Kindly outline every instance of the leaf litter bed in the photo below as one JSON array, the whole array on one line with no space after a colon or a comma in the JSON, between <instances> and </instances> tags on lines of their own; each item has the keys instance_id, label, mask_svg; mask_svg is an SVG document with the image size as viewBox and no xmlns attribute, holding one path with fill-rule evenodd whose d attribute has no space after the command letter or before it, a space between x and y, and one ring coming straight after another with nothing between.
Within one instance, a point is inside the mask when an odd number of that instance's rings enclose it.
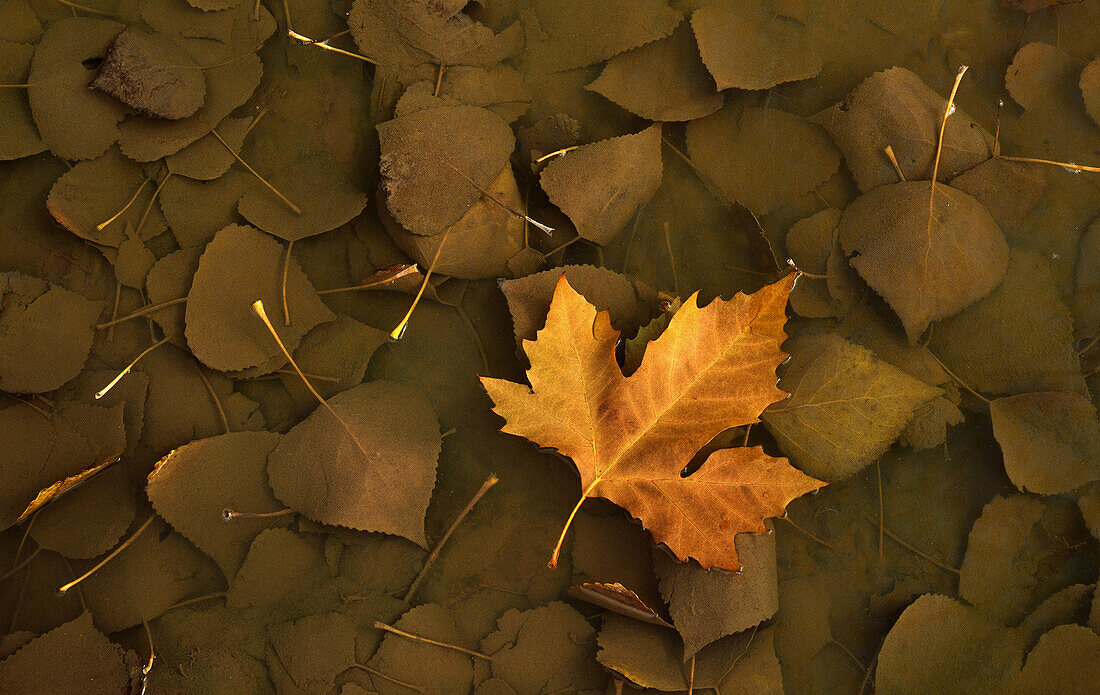
<instances>
[{"instance_id":1,"label":"leaf litter bed","mask_svg":"<svg viewBox=\"0 0 1100 695\"><path fill-rule=\"evenodd\" d=\"M853 693L1055 693L1091 691L1100 677L1100 419L1100 3L996 0L987 3L751 0L480 0L5 0L0 18L0 693L547 694L580 692Z\"/></svg>"}]
</instances>

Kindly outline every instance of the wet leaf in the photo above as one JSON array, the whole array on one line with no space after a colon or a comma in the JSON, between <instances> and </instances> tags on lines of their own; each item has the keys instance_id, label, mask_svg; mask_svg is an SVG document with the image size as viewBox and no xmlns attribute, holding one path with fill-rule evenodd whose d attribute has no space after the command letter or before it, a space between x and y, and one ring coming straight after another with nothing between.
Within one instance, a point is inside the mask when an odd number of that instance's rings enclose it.
<instances>
[{"instance_id":1,"label":"wet leaf","mask_svg":"<svg viewBox=\"0 0 1100 695\"><path fill-rule=\"evenodd\" d=\"M361 53L380 65L397 67L414 66L424 63L452 65L491 65L509 56L514 50L515 29L499 35L461 11L466 2L453 3L453 7L416 0L354 0L348 18L348 26Z\"/></svg>"},{"instance_id":2,"label":"wet leaf","mask_svg":"<svg viewBox=\"0 0 1100 695\"><path fill-rule=\"evenodd\" d=\"M600 311L609 311L611 326L620 331L628 332L636 326L648 323L657 302L656 294L649 288L633 279L596 266L563 266L512 280L503 280L499 286L507 299L517 341L534 340L538 331L542 328L558 282L563 274L571 286Z\"/></svg>"},{"instance_id":3,"label":"wet leaf","mask_svg":"<svg viewBox=\"0 0 1100 695\"><path fill-rule=\"evenodd\" d=\"M271 184L302 210L297 214L267 187L256 181L241 198L238 205L240 214L257 227L281 239L294 241L331 230L349 221L360 213L366 205L366 195L358 186L358 173L322 154L302 159L283 169L273 172L266 177Z\"/></svg>"},{"instance_id":4,"label":"wet leaf","mask_svg":"<svg viewBox=\"0 0 1100 695\"><path fill-rule=\"evenodd\" d=\"M120 631L154 619L177 602L189 597L217 591L223 586L217 566L180 535L171 531L161 519L157 520L109 562L78 585L98 628L108 633ZM93 560L73 564L75 571L82 574L93 566Z\"/></svg>"},{"instance_id":5,"label":"wet leaf","mask_svg":"<svg viewBox=\"0 0 1100 695\"><path fill-rule=\"evenodd\" d=\"M904 611L884 641L879 655L875 691L886 695L914 694L927 692L985 694L1012 692L1022 656L1022 645L1019 635L973 609L944 596L930 594L921 597ZM973 649L972 645L981 645L981 649Z\"/></svg>"},{"instance_id":6,"label":"wet leaf","mask_svg":"<svg viewBox=\"0 0 1100 695\"><path fill-rule=\"evenodd\" d=\"M966 553L959 573L959 596L983 613L1009 626L1016 626L1044 600L1068 584L1091 580L1091 572L1071 555L1092 552L1087 549L1088 534L1072 506L1053 498L1039 499L1021 495L994 498L985 508L970 533ZM1069 552L1060 549L1082 543Z\"/></svg>"},{"instance_id":7,"label":"wet leaf","mask_svg":"<svg viewBox=\"0 0 1100 695\"><path fill-rule=\"evenodd\" d=\"M590 65L669 35L681 21L681 14L671 8L662 0L603 0L575 5L566 5L554 0L533 0L526 3L520 14L526 40L526 57L534 71L541 73L557 72Z\"/></svg>"},{"instance_id":8,"label":"wet leaf","mask_svg":"<svg viewBox=\"0 0 1100 695\"><path fill-rule=\"evenodd\" d=\"M134 487L122 467L110 461L113 467L93 474L72 488L59 490L57 495L37 514L28 532L40 547L51 550L71 559L88 559L100 556L113 548L133 522L137 509Z\"/></svg>"},{"instance_id":9,"label":"wet leaf","mask_svg":"<svg viewBox=\"0 0 1100 695\"><path fill-rule=\"evenodd\" d=\"M356 529L398 534L426 547L423 519L435 482L436 463L440 447L439 425L428 401L414 388L393 382L375 381L341 392L328 401L342 422L325 408L319 408L282 438L269 458L268 473L275 497L317 521Z\"/></svg>"},{"instance_id":10,"label":"wet leaf","mask_svg":"<svg viewBox=\"0 0 1100 695\"><path fill-rule=\"evenodd\" d=\"M292 687L303 693L328 693L333 690L338 676L355 663L356 628L349 618L341 614L329 612L306 616L296 621L274 626L269 632L272 648L279 663L288 675Z\"/></svg>"},{"instance_id":11,"label":"wet leaf","mask_svg":"<svg viewBox=\"0 0 1100 695\"><path fill-rule=\"evenodd\" d=\"M1096 123L1100 126L1100 57L1087 64L1081 74L1079 85L1085 101L1086 110Z\"/></svg>"},{"instance_id":12,"label":"wet leaf","mask_svg":"<svg viewBox=\"0 0 1100 695\"><path fill-rule=\"evenodd\" d=\"M812 78L822 70L822 58L806 45L802 27L790 18L772 15L763 3L754 6L750 4L723 3L719 6L704 7L692 13L691 22L704 63L720 89L734 88L750 90L768 89L781 83Z\"/></svg>"},{"instance_id":13,"label":"wet leaf","mask_svg":"<svg viewBox=\"0 0 1100 695\"><path fill-rule=\"evenodd\" d=\"M839 239L853 266L875 291L883 297L899 317L911 342L915 343L931 322L957 313L993 291L1005 276L1008 263L1008 247L1001 230L986 209L969 195L945 185L938 185L933 191L930 182L914 181L881 186L859 197L846 208L839 224Z\"/></svg>"},{"instance_id":14,"label":"wet leaf","mask_svg":"<svg viewBox=\"0 0 1100 695\"><path fill-rule=\"evenodd\" d=\"M1037 645L1028 655L1020 676L1020 692L1040 694L1051 694L1086 690L1095 685L1100 677L1100 635L1085 627L1078 625L1062 625L1042 636Z\"/></svg>"},{"instance_id":15,"label":"wet leaf","mask_svg":"<svg viewBox=\"0 0 1100 695\"><path fill-rule=\"evenodd\" d=\"M851 475L876 459L897 439L913 416L916 409L937 395L940 391L879 359L871 352L834 334L791 339L791 357L779 386L791 392L790 397L769 406L761 417L783 451L803 470L819 479L838 480Z\"/></svg>"},{"instance_id":16,"label":"wet leaf","mask_svg":"<svg viewBox=\"0 0 1100 695\"><path fill-rule=\"evenodd\" d=\"M34 639L0 663L0 691L13 693L50 692L94 695L111 692L126 692L131 685L122 649L93 627L91 614L85 612L78 618Z\"/></svg>"},{"instance_id":17,"label":"wet leaf","mask_svg":"<svg viewBox=\"0 0 1100 695\"><path fill-rule=\"evenodd\" d=\"M196 440L176 449L158 462L149 476L146 492L155 510L175 529L213 559L228 579L233 579L245 559L252 541L264 529L286 523L291 517L244 517L227 520L224 515L225 510L250 514L273 512L283 508L270 491L266 476L267 458L280 439L277 434L266 432L235 432L210 438Z\"/></svg>"},{"instance_id":18,"label":"wet leaf","mask_svg":"<svg viewBox=\"0 0 1100 695\"><path fill-rule=\"evenodd\" d=\"M690 123L686 129L688 154L702 173L716 184L727 198L741 203L758 216L762 216L794 201L822 184L837 171L840 161L839 154L824 129L791 113L773 109L759 108L737 109L732 104L716 114Z\"/></svg>"},{"instance_id":19,"label":"wet leaf","mask_svg":"<svg viewBox=\"0 0 1100 695\"><path fill-rule=\"evenodd\" d=\"M661 125L654 125L641 132L585 145L551 161L541 173L539 181L550 200L569 216L581 237L602 245L606 244L627 226L637 213L656 193L662 178L661 143Z\"/></svg>"},{"instance_id":20,"label":"wet leaf","mask_svg":"<svg viewBox=\"0 0 1100 695\"><path fill-rule=\"evenodd\" d=\"M166 157L165 161L172 174L205 181L217 179L226 173L236 160L233 153L241 151L245 139L253 122L251 118L237 118L230 116L222 120L215 129L220 137L228 144L229 148L222 144L213 133L203 136L177 152Z\"/></svg>"},{"instance_id":21,"label":"wet leaf","mask_svg":"<svg viewBox=\"0 0 1100 695\"><path fill-rule=\"evenodd\" d=\"M236 60L223 65L214 65L205 68L206 96L202 107L191 116L174 121L131 115L118 127L120 148L127 157L139 162L149 162L174 154L208 134L227 116L250 97L260 81L262 67L259 58L250 53L236 56Z\"/></svg>"},{"instance_id":22,"label":"wet leaf","mask_svg":"<svg viewBox=\"0 0 1100 695\"><path fill-rule=\"evenodd\" d=\"M480 651L491 657L491 675L508 683L517 695L536 695L566 690L572 692L600 691L606 678L595 658L596 646L596 632L580 613L564 603L556 602L528 611L510 610L501 617L496 629L481 641Z\"/></svg>"},{"instance_id":23,"label":"wet leaf","mask_svg":"<svg viewBox=\"0 0 1100 695\"><path fill-rule=\"evenodd\" d=\"M897 67L869 76L838 106L826 111L818 118L831 134L861 190L867 192L876 187L897 182L898 175L885 153L886 146L891 147L906 180L927 179L931 177L946 100L925 84L918 75L904 68ZM942 182L986 161L992 153L989 138L983 129L964 112L957 108L946 121L938 175Z\"/></svg>"},{"instance_id":24,"label":"wet leaf","mask_svg":"<svg viewBox=\"0 0 1100 695\"><path fill-rule=\"evenodd\" d=\"M119 137L118 123L122 120L126 110L124 105L110 97L88 88L96 73L85 66L84 62L103 58L115 37L124 27L119 22L89 17L71 17L51 23L36 46L29 72L27 93L35 124L42 139L55 155L68 159L91 159L104 153Z\"/></svg>"},{"instance_id":25,"label":"wet leaf","mask_svg":"<svg viewBox=\"0 0 1100 695\"><path fill-rule=\"evenodd\" d=\"M151 204L154 186L140 166L124 157L116 148L112 148L93 160L78 163L60 177L50 190L46 205L54 219L79 237L98 245L117 248L127 239L126 230L128 225L135 228L145 219L138 233L144 240L163 232L167 227L158 207Z\"/></svg>"},{"instance_id":26,"label":"wet leaf","mask_svg":"<svg viewBox=\"0 0 1100 695\"><path fill-rule=\"evenodd\" d=\"M729 635L749 629L772 617L778 606L778 591L776 577L775 534L770 531L766 533L742 533L735 538L742 571L734 573L718 569L703 570L693 562L677 562L664 552L655 554L655 570L660 580L661 593L669 604L669 613L684 643L683 650L684 660L689 659L707 645Z\"/></svg>"},{"instance_id":27,"label":"wet leaf","mask_svg":"<svg viewBox=\"0 0 1100 695\"><path fill-rule=\"evenodd\" d=\"M506 165L514 144L514 136L501 118L489 110L468 106L444 106L413 112L377 125L381 146L381 167L388 209L406 230L419 235L436 235L459 220L482 195L482 191L490 186Z\"/></svg>"},{"instance_id":28,"label":"wet leaf","mask_svg":"<svg viewBox=\"0 0 1100 695\"><path fill-rule=\"evenodd\" d=\"M1005 469L1013 483L1022 490L1042 494L1067 493L1091 481L1100 479L1100 424L1095 407L1084 395L1074 392L1059 391L1027 394L994 400L989 406L995 434L1003 452Z\"/></svg>"},{"instance_id":29,"label":"wet leaf","mask_svg":"<svg viewBox=\"0 0 1100 695\"><path fill-rule=\"evenodd\" d=\"M97 319L102 305L59 286L38 278L11 272L0 274L0 390L18 393L38 393L56 389L77 375L89 355Z\"/></svg>"},{"instance_id":30,"label":"wet leaf","mask_svg":"<svg viewBox=\"0 0 1100 695\"><path fill-rule=\"evenodd\" d=\"M321 569L324 561L318 547L301 534L282 528L270 528L262 531L253 541L244 562L231 583L226 598L227 606L234 609L253 607L269 608L309 588L328 569Z\"/></svg>"},{"instance_id":31,"label":"wet leaf","mask_svg":"<svg viewBox=\"0 0 1100 695\"><path fill-rule=\"evenodd\" d=\"M623 377L613 357L615 335L606 312L597 311L562 278L540 337L524 346L533 366L527 373L533 387L482 377L482 381L505 421L504 431L556 448L576 463L585 497L603 496L638 514L657 542L667 542L679 558L695 557L704 568L740 569L732 536L741 531L764 531L763 518L780 513L788 501L821 485L755 447L716 451L697 473L682 478L680 472L700 448L722 430L755 421L760 410L782 395L774 386L773 367L781 360L782 320L790 283L783 281L751 296L739 295L729 302L715 301L705 309L698 308L695 296L679 310L666 331L650 346L641 367L630 378ZM700 519L686 510L717 503L731 510L729 517ZM690 354L678 349L685 341L692 345Z\"/></svg>"},{"instance_id":32,"label":"wet leaf","mask_svg":"<svg viewBox=\"0 0 1100 695\"><path fill-rule=\"evenodd\" d=\"M191 116L204 104L206 87L202 71L194 61L170 39L161 35L151 34L128 27L116 36L99 68L98 75L89 86L112 96L142 114L150 117L174 120Z\"/></svg>"},{"instance_id":33,"label":"wet leaf","mask_svg":"<svg viewBox=\"0 0 1100 695\"><path fill-rule=\"evenodd\" d=\"M400 680L439 695L464 695L470 691L473 675L473 669L470 656L442 647L411 640L395 634L386 634L378 650L368 663L370 667L386 676ZM395 625L398 629L447 644L457 644L461 641L452 613L443 606L428 603L418 606L405 613ZM373 679L378 695L405 695L409 689L380 676Z\"/></svg>"},{"instance_id":34,"label":"wet leaf","mask_svg":"<svg viewBox=\"0 0 1100 695\"><path fill-rule=\"evenodd\" d=\"M32 118L27 96L22 89L0 89L0 122L6 124L0 137L0 160L10 160L29 156L43 151L48 147L40 138ZM4 40L0 40L0 84L26 84L34 50L32 45Z\"/></svg>"},{"instance_id":35,"label":"wet leaf","mask_svg":"<svg viewBox=\"0 0 1100 695\"><path fill-rule=\"evenodd\" d=\"M1053 283L1047 261L1034 251L1011 251L1003 281L990 295L956 315L935 323L929 343L930 349L968 386L989 394L1018 394L1044 391L1069 390L1084 393L1085 387L1072 339L1072 320Z\"/></svg>"},{"instance_id":36,"label":"wet leaf","mask_svg":"<svg viewBox=\"0 0 1100 695\"><path fill-rule=\"evenodd\" d=\"M224 371L242 370L257 366L264 372L271 372L286 360L274 339L251 309L253 302L261 299L267 307L282 307L280 291L285 249L273 239L252 227L231 224L219 232L203 253L188 296L186 314L186 336L190 349L207 366ZM276 329L287 349L294 350L303 336L316 325L331 320L334 316L321 301L295 261L291 257L287 274L286 297L292 323L288 326L281 321L274 321Z\"/></svg>"},{"instance_id":37,"label":"wet leaf","mask_svg":"<svg viewBox=\"0 0 1100 695\"><path fill-rule=\"evenodd\" d=\"M670 35L621 54L609 60L598 78L586 87L642 118L657 121L688 121L705 116L721 108L725 100L702 63L690 24L684 22Z\"/></svg>"}]
</instances>

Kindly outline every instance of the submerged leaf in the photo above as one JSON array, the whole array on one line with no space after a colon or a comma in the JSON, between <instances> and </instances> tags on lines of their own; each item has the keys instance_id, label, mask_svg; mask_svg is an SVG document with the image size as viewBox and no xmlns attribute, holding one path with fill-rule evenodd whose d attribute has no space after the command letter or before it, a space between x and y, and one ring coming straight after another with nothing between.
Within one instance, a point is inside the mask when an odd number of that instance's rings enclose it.
<instances>
[{"instance_id":1,"label":"submerged leaf","mask_svg":"<svg viewBox=\"0 0 1100 695\"><path fill-rule=\"evenodd\" d=\"M1005 470L1015 485L1022 490L1045 495L1067 493L1093 480L1100 480L1100 424L1095 407L1085 396L1076 392L1057 391L1026 394L993 400L989 407L995 435L1003 453Z\"/></svg>"},{"instance_id":2,"label":"submerged leaf","mask_svg":"<svg viewBox=\"0 0 1100 695\"><path fill-rule=\"evenodd\" d=\"M341 392L328 401L340 420L322 406L282 437L269 458L268 473L276 497L315 520L356 529L397 534L425 547L424 518L435 482L436 463L441 444L438 422L427 399L413 387L395 382L374 381Z\"/></svg>"},{"instance_id":3,"label":"submerged leaf","mask_svg":"<svg viewBox=\"0 0 1100 695\"><path fill-rule=\"evenodd\" d=\"M761 417L784 451L802 470L820 479L837 480L848 477L878 458L900 435L918 407L939 394L938 389L914 378L890 364L879 359L870 351L837 335L829 333L792 339L790 359L779 385L792 393L789 398L769 406Z\"/></svg>"},{"instance_id":4,"label":"submerged leaf","mask_svg":"<svg viewBox=\"0 0 1100 695\"><path fill-rule=\"evenodd\" d=\"M720 6L703 7L692 14L691 22L704 63L720 89L734 88L750 90L768 89L781 83L812 78L822 70L822 60L803 40L803 29L799 23L789 18L772 14L764 4L744 3L739 7L735 2Z\"/></svg>"},{"instance_id":5,"label":"submerged leaf","mask_svg":"<svg viewBox=\"0 0 1100 695\"><path fill-rule=\"evenodd\" d=\"M1008 266L1008 246L1003 234L987 210L969 195L945 185L937 185L933 194L929 181L913 181L880 186L859 197L846 208L839 224L839 239L853 266L872 288L882 296L899 317L911 342L915 343L931 322L957 313L988 294L1001 282Z\"/></svg>"},{"instance_id":6,"label":"submerged leaf","mask_svg":"<svg viewBox=\"0 0 1100 695\"><path fill-rule=\"evenodd\" d=\"M36 126L43 140L55 155L68 159L90 159L100 155L119 138L118 124L127 111L124 105L110 97L88 88L96 73L84 64L104 57L113 39L125 26L117 22L92 17L71 17L58 20L50 24L37 46L31 63L27 93Z\"/></svg>"},{"instance_id":7,"label":"submerged leaf","mask_svg":"<svg viewBox=\"0 0 1100 695\"><path fill-rule=\"evenodd\" d=\"M658 123L637 134L622 136L586 145L553 160L540 174L540 184L550 200L569 216L581 237L602 245L607 244L628 225L637 213L655 194L662 181L661 127Z\"/></svg>"},{"instance_id":8,"label":"submerged leaf","mask_svg":"<svg viewBox=\"0 0 1100 695\"><path fill-rule=\"evenodd\" d=\"M96 319L102 309L102 304L41 279L12 272L0 274L0 390L18 393L39 393L59 388L79 373L89 355L94 335Z\"/></svg>"},{"instance_id":9,"label":"submerged leaf","mask_svg":"<svg viewBox=\"0 0 1100 695\"><path fill-rule=\"evenodd\" d=\"M381 150L380 168L384 179L387 207L404 228L415 234L436 235L459 220L482 195L507 164L515 142L511 129L498 115L486 109L462 105L419 110L377 125Z\"/></svg>"},{"instance_id":10,"label":"submerged leaf","mask_svg":"<svg viewBox=\"0 0 1100 695\"><path fill-rule=\"evenodd\" d=\"M688 121L705 116L721 108L725 100L702 63L690 24L684 22L670 35L616 56L609 61L598 78L585 87L639 116L654 121Z\"/></svg>"},{"instance_id":11,"label":"submerged leaf","mask_svg":"<svg viewBox=\"0 0 1100 695\"><path fill-rule=\"evenodd\" d=\"M41 692L82 694L117 693L128 692L131 686L122 648L113 643L93 626L91 614L84 612L76 619L66 623L31 641L11 656L0 662L0 693L24 693Z\"/></svg>"},{"instance_id":12,"label":"submerged leaf","mask_svg":"<svg viewBox=\"0 0 1100 695\"><path fill-rule=\"evenodd\" d=\"M272 336L251 309L254 301L262 299L267 307L282 306L280 290L286 251L275 240L252 227L231 224L219 232L202 255L186 303L186 337L191 351L207 366L224 371L242 370L258 366L264 373L272 371L286 361ZM291 257L286 280L286 298L291 318L290 326L275 320L275 327L287 349L293 350L305 334L316 325L335 318L321 301L297 263Z\"/></svg>"}]
</instances>

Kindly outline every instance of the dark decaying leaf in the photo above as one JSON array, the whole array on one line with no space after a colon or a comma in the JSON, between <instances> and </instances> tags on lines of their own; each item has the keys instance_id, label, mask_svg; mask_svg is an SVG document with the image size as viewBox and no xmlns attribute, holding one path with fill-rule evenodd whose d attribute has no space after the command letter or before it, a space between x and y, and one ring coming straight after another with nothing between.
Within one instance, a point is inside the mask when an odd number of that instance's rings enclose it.
<instances>
[{"instance_id":1,"label":"dark decaying leaf","mask_svg":"<svg viewBox=\"0 0 1100 695\"><path fill-rule=\"evenodd\" d=\"M912 181L881 186L862 195L846 208L839 224L839 239L853 266L874 290L883 297L899 317L911 342L915 343L931 322L956 314L991 292L1005 276L1008 265L1008 246L1000 229L987 210L971 196L945 185L935 186L934 194L928 181Z\"/></svg>"},{"instance_id":2,"label":"dark decaying leaf","mask_svg":"<svg viewBox=\"0 0 1100 695\"><path fill-rule=\"evenodd\" d=\"M116 36L101 65L97 76L90 86L114 97L128 106L147 116L174 120L191 116L203 105L206 92L205 78L201 69L182 49L170 39L161 35L147 33L131 27L124 30Z\"/></svg>"},{"instance_id":3,"label":"dark decaying leaf","mask_svg":"<svg viewBox=\"0 0 1100 695\"><path fill-rule=\"evenodd\" d=\"M71 17L51 23L36 47L28 78L30 86L27 91L35 124L42 139L55 155L68 159L90 159L100 155L119 138L118 124L126 113L125 106L111 97L88 88L96 73L85 65L86 61L103 58L116 35L125 27L120 23L104 19L88 17Z\"/></svg>"},{"instance_id":4,"label":"dark decaying leaf","mask_svg":"<svg viewBox=\"0 0 1100 695\"><path fill-rule=\"evenodd\" d=\"M439 426L428 400L413 387L395 382L377 381L357 386L328 399L339 420L323 406L284 435L270 456L267 470L276 498L319 522L363 530L396 534L425 546L424 518L435 482L436 464L441 445Z\"/></svg>"},{"instance_id":5,"label":"dark decaying leaf","mask_svg":"<svg viewBox=\"0 0 1100 695\"><path fill-rule=\"evenodd\" d=\"M259 84L262 71L261 60L250 52L227 64L205 68L206 94L204 104L193 115L175 121L131 115L118 128L118 137L121 151L135 161L149 162L171 155L205 136L236 108L246 101Z\"/></svg>"},{"instance_id":6,"label":"dark decaying leaf","mask_svg":"<svg viewBox=\"0 0 1100 695\"><path fill-rule=\"evenodd\" d=\"M540 174L540 185L553 203L566 213L576 226L579 236L601 245L607 244L630 223L640 208L653 197L661 183L663 171L661 149L661 127L658 123L636 134L622 136L585 145L551 161Z\"/></svg>"},{"instance_id":7,"label":"dark decaying leaf","mask_svg":"<svg viewBox=\"0 0 1100 695\"><path fill-rule=\"evenodd\" d=\"M209 367L224 371L242 370L257 366L266 373L272 371L286 361L271 335L251 308L254 301L262 300L270 313L278 312L282 304L280 289L286 251L277 241L252 227L231 225L219 232L203 253L188 296L186 314L186 338L193 353ZM304 334L317 325L335 317L321 301L295 260L290 258L286 283L286 296L291 318L289 327L280 320L272 320L286 348L293 351Z\"/></svg>"}]
</instances>

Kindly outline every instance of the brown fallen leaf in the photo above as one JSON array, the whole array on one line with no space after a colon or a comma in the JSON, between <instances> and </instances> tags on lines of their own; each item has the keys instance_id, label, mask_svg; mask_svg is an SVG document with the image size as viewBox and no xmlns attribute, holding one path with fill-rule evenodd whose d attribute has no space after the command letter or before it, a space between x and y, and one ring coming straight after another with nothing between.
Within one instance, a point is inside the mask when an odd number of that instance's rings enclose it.
<instances>
[{"instance_id":1,"label":"brown fallen leaf","mask_svg":"<svg viewBox=\"0 0 1100 695\"><path fill-rule=\"evenodd\" d=\"M688 121L706 116L722 107L725 99L701 61L697 45L689 23L683 22L669 37L657 40L614 57L606 65L598 78L585 87L641 117L656 121Z\"/></svg>"},{"instance_id":2,"label":"brown fallen leaf","mask_svg":"<svg viewBox=\"0 0 1100 695\"><path fill-rule=\"evenodd\" d=\"M575 225L580 236L604 246L629 224L639 209L654 196L662 181L661 124L656 124L641 132L585 145L551 161L540 174L540 184L552 202L568 215Z\"/></svg>"},{"instance_id":3,"label":"brown fallen leaf","mask_svg":"<svg viewBox=\"0 0 1100 695\"><path fill-rule=\"evenodd\" d=\"M0 120L5 126L0 133L0 160L11 160L29 156L44 151L47 147L40 137L33 121L27 97L23 89L13 88L0 88ZM4 40L0 40L0 84L26 84L34 49L32 45Z\"/></svg>"},{"instance_id":4,"label":"brown fallen leaf","mask_svg":"<svg viewBox=\"0 0 1100 695\"><path fill-rule=\"evenodd\" d=\"M124 661L124 651L93 626L91 613L85 612L78 617L33 640L14 654L0 662L0 693L15 693L49 692L56 693L120 693L129 691L131 684Z\"/></svg>"},{"instance_id":5,"label":"brown fallen leaf","mask_svg":"<svg viewBox=\"0 0 1100 695\"><path fill-rule=\"evenodd\" d=\"M843 102L815 117L831 134L861 190L868 191L878 186L898 182L898 174L883 150L890 145L906 181L930 178L937 150L937 138L946 101L914 73L904 68L896 67L871 75L850 93ZM991 154L991 139L974 120L960 109L956 109L946 123L938 175L941 180L946 180L985 161Z\"/></svg>"},{"instance_id":6,"label":"brown fallen leaf","mask_svg":"<svg viewBox=\"0 0 1100 695\"><path fill-rule=\"evenodd\" d=\"M724 429L757 421L761 410L784 396L775 386L774 368L786 355L778 348L783 339L784 312L791 284L790 278L749 296L741 295L700 308L695 295L678 311L661 337L649 346L640 368L630 377L624 377L613 355L617 337L606 312L599 312L563 279L559 281L546 323L536 339L523 344L532 365L527 374L531 386L485 377L480 379L506 422L502 430L556 449L574 461L584 489L550 562L553 567L568 527L585 498L602 496L638 515L657 541L667 543L680 560L693 556L705 568L741 569L733 539L738 532L766 530L762 519L780 514L790 500L824 485L791 467L785 459L769 457L759 447L720 450L711 455L698 471L684 478L680 473L702 447Z\"/></svg>"},{"instance_id":7,"label":"brown fallen leaf","mask_svg":"<svg viewBox=\"0 0 1100 695\"><path fill-rule=\"evenodd\" d=\"M990 413L996 438L1003 452L1005 469L1013 483L1021 490L1046 495L1067 493L1091 481L1100 479L1100 424L1095 406L1082 394L1070 391L1055 391L1026 394L993 400L990 404Z\"/></svg>"},{"instance_id":8,"label":"brown fallen leaf","mask_svg":"<svg viewBox=\"0 0 1100 695\"><path fill-rule=\"evenodd\" d=\"M43 140L55 155L68 159L90 159L100 155L119 138L118 122L124 118L126 106L105 94L87 88L96 73L84 65L86 61L102 58L116 35L125 27L121 23L93 17L70 17L51 23L37 46L30 66L28 96L35 124Z\"/></svg>"},{"instance_id":9,"label":"brown fallen leaf","mask_svg":"<svg viewBox=\"0 0 1100 695\"><path fill-rule=\"evenodd\" d=\"M808 79L818 74L822 67L822 58L804 44L802 25L788 18L773 15L770 7L754 3L729 3L723 6L704 7L692 13L691 22L704 64L714 77L718 89L736 88L750 90L768 89L780 83Z\"/></svg>"},{"instance_id":10,"label":"brown fallen leaf","mask_svg":"<svg viewBox=\"0 0 1100 695\"><path fill-rule=\"evenodd\" d=\"M1100 57L1087 64L1081 74L1079 82L1080 89L1084 98L1086 109L1093 120L1100 126Z\"/></svg>"},{"instance_id":11,"label":"brown fallen leaf","mask_svg":"<svg viewBox=\"0 0 1100 695\"><path fill-rule=\"evenodd\" d=\"M415 234L437 235L456 222L477 202L507 164L515 143L511 129L498 115L486 109L462 105L418 110L378 125L381 153L380 166L384 181L387 207L405 229ZM456 169L465 176L455 175Z\"/></svg>"},{"instance_id":12,"label":"brown fallen leaf","mask_svg":"<svg viewBox=\"0 0 1100 695\"><path fill-rule=\"evenodd\" d=\"M570 587L567 593L572 598L590 603L627 617L649 623L671 628L671 624L650 607L633 591L620 583L584 582Z\"/></svg>"},{"instance_id":13,"label":"brown fallen leaf","mask_svg":"<svg viewBox=\"0 0 1100 695\"><path fill-rule=\"evenodd\" d=\"M1008 245L999 227L987 210L975 198L943 184L933 190L929 181L912 181L880 186L860 196L847 207L839 223L839 239L853 266L872 288L884 298L901 320L910 341L915 343L931 322L957 313L987 295L1001 282L1008 266Z\"/></svg>"},{"instance_id":14,"label":"brown fallen leaf","mask_svg":"<svg viewBox=\"0 0 1100 695\"><path fill-rule=\"evenodd\" d=\"M176 120L192 115L202 106L206 93L205 78L199 66L172 40L162 35L147 33L129 26L116 36L101 65L97 77L89 86L114 97L123 103L150 117Z\"/></svg>"},{"instance_id":15,"label":"brown fallen leaf","mask_svg":"<svg viewBox=\"0 0 1100 695\"><path fill-rule=\"evenodd\" d=\"M441 444L438 421L427 399L413 387L396 382L374 381L356 386L329 399L329 404L340 419L321 407L287 433L275 447L268 459L267 472L276 498L318 522L399 535L425 547L424 517L435 485L437 459Z\"/></svg>"}]
</instances>

